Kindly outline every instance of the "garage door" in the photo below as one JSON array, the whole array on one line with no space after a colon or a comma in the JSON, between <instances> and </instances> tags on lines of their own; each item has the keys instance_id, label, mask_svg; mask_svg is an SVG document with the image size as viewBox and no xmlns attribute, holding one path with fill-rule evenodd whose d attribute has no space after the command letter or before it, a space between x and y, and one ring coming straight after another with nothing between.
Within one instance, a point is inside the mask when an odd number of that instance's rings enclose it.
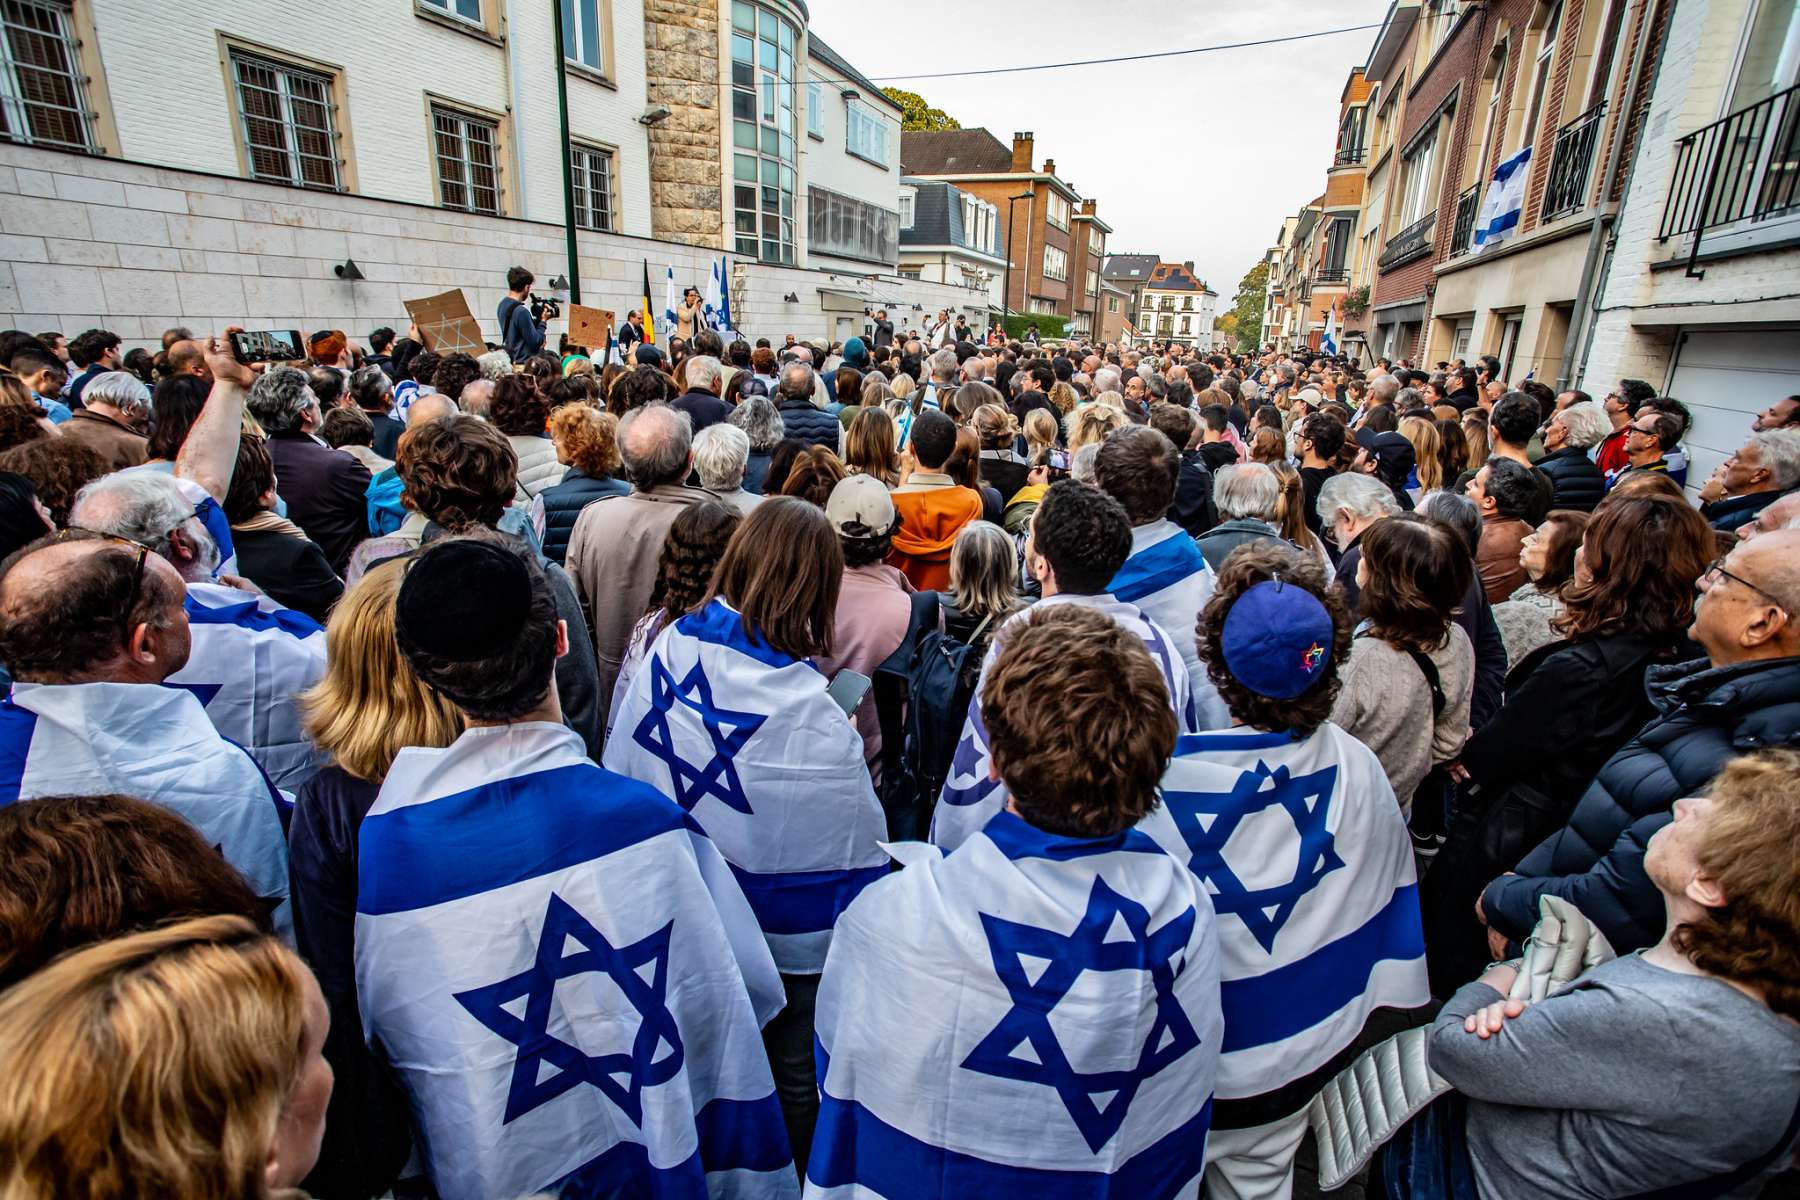
<instances>
[{"instance_id":1,"label":"garage door","mask_svg":"<svg viewBox=\"0 0 1800 1200\"><path fill-rule=\"evenodd\" d=\"M1742 445L1756 414L1778 398L1800 393L1800 326L1746 331L1689 331L1679 336L1675 359L1664 393L1684 402L1694 414L1694 426L1686 438L1692 460L1688 478L1689 488L1699 488L1722 461Z\"/></svg>"}]
</instances>

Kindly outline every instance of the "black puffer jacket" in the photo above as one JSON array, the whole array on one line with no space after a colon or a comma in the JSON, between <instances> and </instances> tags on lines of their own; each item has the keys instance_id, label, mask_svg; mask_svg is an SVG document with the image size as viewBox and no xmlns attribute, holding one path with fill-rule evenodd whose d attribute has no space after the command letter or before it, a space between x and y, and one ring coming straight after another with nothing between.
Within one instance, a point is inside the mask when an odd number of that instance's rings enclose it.
<instances>
[{"instance_id":1,"label":"black puffer jacket","mask_svg":"<svg viewBox=\"0 0 1800 1200\"><path fill-rule=\"evenodd\" d=\"M1650 668L1645 685L1658 714L1604 765L1579 802L1567 825L1526 856L1515 875L1501 877L1488 886L1482 900L1490 925L1520 942L1536 922L1539 896L1552 893L1567 900L1600 927L1620 954L1655 943L1664 933L1665 913L1660 895L1645 873L1642 859L1650 837L1671 820L1671 807L1677 799L1700 794L1732 757L1768 747L1800 745L1800 658L1783 658L1714 668L1706 661Z\"/></svg>"},{"instance_id":2,"label":"black puffer jacket","mask_svg":"<svg viewBox=\"0 0 1800 1200\"><path fill-rule=\"evenodd\" d=\"M785 437L814 445L824 446L834 452L838 450L843 429L834 414L815 407L808 398L782 398L777 407L782 419Z\"/></svg>"},{"instance_id":3,"label":"black puffer jacket","mask_svg":"<svg viewBox=\"0 0 1800 1200\"><path fill-rule=\"evenodd\" d=\"M557 564L563 564L574 525L582 510L590 503L629 494L630 485L612 476L593 477L578 468L571 467L561 482L543 490L540 497L543 503L545 522L542 547L544 555Z\"/></svg>"},{"instance_id":4,"label":"black puffer jacket","mask_svg":"<svg viewBox=\"0 0 1800 1200\"><path fill-rule=\"evenodd\" d=\"M1592 512L1606 493L1604 476L1585 451L1571 447L1548 454L1535 465L1552 480L1554 488L1553 508Z\"/></svg>"}]
</instances>

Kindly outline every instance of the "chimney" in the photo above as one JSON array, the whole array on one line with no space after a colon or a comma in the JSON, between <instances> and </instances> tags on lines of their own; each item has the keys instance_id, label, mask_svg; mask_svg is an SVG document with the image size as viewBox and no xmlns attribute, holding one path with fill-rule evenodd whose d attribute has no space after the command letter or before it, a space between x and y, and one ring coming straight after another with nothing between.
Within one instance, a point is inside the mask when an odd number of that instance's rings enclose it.
<instances>
[{"instance_id":1,"label":"chimney","mask_svg":"<svg viewBox=\"0 0 1800 1200\"><path fill-rule=\"evenodd\" d=\"M1054 159L1047 158L1044 162L1043 167L1043 173L1049 175L1055 175L1055 164Z\"/></svg>"},{"instance_id":2,"label":"chimney","mask_svg":"<svg viewBox=\"0 0 1800 1200\"><path fill-rule=\"evenodd\" d=\"M1028 173L1032 171L1032 165L1034 146L1034 134L1030 131L1014 133L1013 137L1011 171L1015 173Z\"/></svg>"},{"instance_id":3,"label":"chimney","mask_svg":"<svg viewBox=\"0 0 1800 1200\"><path fill-rule=\"evenodd\" d=\"M1085 215L1094 215L1096 211L1096 199L1086 199L1082 201L1080 211Z\"/></svg>"},{"instance_id":4,"label":"chimney","mask_svg":"<svg viewBox=\"0 0 1800 1200\"><path fill-rule=\"evenodd\" d=\"M1194 273L1195 265L1193 260L1184 260L1183 265L1186 270L1191 274Z\"/></svg>"}]
</instances>

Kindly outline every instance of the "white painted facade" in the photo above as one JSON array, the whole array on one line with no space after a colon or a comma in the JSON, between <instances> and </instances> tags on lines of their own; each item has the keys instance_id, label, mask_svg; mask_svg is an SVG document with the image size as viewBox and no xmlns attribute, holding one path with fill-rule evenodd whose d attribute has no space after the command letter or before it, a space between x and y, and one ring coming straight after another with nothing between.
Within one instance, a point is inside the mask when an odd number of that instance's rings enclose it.
<instances>
[{"instance_id":1,"label":"white painted facade","mask_svg":"<svg viewBox=\"0 0 1800 1200\"><path fill-rule=\"evenodd\" d=\"M1158 342L1173 340L1209 349L1212 345L1213 326L1216 315L1217 295L1210 290L1160 289L1146 285L1142 293L1142 301L1135 325L1145 339Z\"/></svg>"},{"instance_id":2,"label":"white painted facade","mask_svg":"<svg viewBox=\"0 0 1800 1200\"><path fill-rule=\"evenodd\" d=\"M879 262L823 249L811 238L812 188L818 188L882 210L897 238L899 223L901 111L877 92L851 79L815 52L807 55L808 79L801 85L799 102L802 130L802 182L807 191L804 207L808 220L805 263L811 267L891 273L898 259L891 257Z\"/></svg>"}]
</instances>

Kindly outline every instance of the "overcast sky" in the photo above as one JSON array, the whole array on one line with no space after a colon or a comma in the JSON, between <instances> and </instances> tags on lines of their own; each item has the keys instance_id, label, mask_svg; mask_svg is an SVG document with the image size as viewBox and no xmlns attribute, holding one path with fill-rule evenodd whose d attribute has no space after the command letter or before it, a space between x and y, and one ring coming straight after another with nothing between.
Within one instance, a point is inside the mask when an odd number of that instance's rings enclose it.
<instances>
[{"instance_id":1,"label":"overcast sky","mask_svg":"<svg viewBox=\"0 0 1800 1200\"><path fill-rule=\"evenodd\" d=\"M1220 51L1161 60L954 79L894 80L969 127L984 126L1006 145L1015 129L1035 132L1037 163L1053 157L1058 175L1098 203L1098 215L1113 228L1108 251L1157 254L1169 261L1191 260L1227 305L1239 281L1278 234L1281 219L1321 193L1334 147L1339 99L1348 71L1366 60L1375 29L1273 46ZM988 68L1179 49L1379 23L1388 0L1063 0L910 0L872 12L869 0L808 0L813 30L869 77Z\"/></svg>"}]
</instances>

